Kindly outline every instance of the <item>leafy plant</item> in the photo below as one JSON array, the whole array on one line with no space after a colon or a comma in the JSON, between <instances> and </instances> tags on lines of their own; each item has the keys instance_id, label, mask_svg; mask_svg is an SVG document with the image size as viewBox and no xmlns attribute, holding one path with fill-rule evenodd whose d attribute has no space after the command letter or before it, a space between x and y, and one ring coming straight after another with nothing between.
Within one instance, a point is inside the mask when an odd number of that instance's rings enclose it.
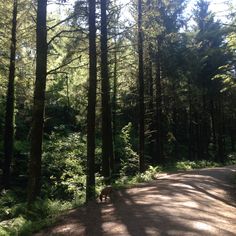
<instances>
[{"instance_id":1,"label":"leafy plant","mask_svg":"<svg viewBox=\"0 0 236 236\"><path fill-rule=\"evenodd\" d=\"M131 137L132 125L130 121L129 123L122 128L120 136L120 144L119 151L122 158L121 161L121 175L133 175L137 173L138 171L138 155L133 149L131 142Z\"/></svg>"},{"instance_id":2,"label":"leafy plant","mask_svg":"<svg viewBox=\"0 0 236 236\"><path fill-rule=\"evenodd\" d=\"M84 171L85 167L86 155L86 147L84 138L80 134L76 133L72 133L67 136L62 137L56 134L57 133L52 133L49 140L45 144L44 148L43 161L43 184L44 194L46 194L50 197L62 199L78 199L84 197L85 181L86 180Z\"/></svg>"}]
</instances>

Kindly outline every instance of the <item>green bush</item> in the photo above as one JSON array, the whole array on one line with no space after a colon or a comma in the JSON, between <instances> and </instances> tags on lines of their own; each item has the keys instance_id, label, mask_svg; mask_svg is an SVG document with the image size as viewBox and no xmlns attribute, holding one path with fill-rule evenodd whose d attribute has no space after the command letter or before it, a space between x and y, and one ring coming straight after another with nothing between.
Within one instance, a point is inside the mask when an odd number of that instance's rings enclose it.
<instances>
[{"instance_id":1,"label":"green bush","mask_svg":"<svg viewBox=\"0 0 236 236\"><path fill-rule=\"evenodd\" d=\"M9 205L8 212L8 218L3 221L0 222L0 235L21 235L23 236L28 235L41 229L41 228L51 224L56 219L54 218L64 211L73 207L72 203L55 200L51 200L47 199L43 200L39 198L28 210L27 203L18 203L14 205ZM5 203L11 204L8 200L13 198L9 197L9 193L5 193ZM6 218L6 214L5 217Z\"/></svg>"},{"instance_id":2,"label":"green bush","mask_svg":"<svg viewBox=\"0 0 236 236\"><path fill-rule=\"evenodd\" d=\"M121 176L131 175L132 176L139 172L139 159L138 155L133 149L131 141L132 124L130 123L127 124L127 125L122 128L121 133L119 139L119 150L118 148L119 155L121 158Z\"/></svg>"},{"instance_id":3,"label":"green bush","mask_svg":"<svg viewBox=\"0 0 236 236\"><path fill-rule=\"evenodd\" d=\"M236 153L234 152L232 153L230 153L227 157L226 165L235 165L236 163Z\"/></svg>"},{"instance_id":4,"label":"green bush","mask_svg":"<svg viewBox=\"0 0 236 236\"><path fill-rule=\"evenodd\" d=\"M128 187L133 185L137 183L147 182L152 180L156 178L157 173L160 173L161 171L161 167L157 166L156 167L150 166L149 166L147 170L143 173L139 173L133 176L123 176L115 181L114 186L117 188L124 187Z\"/></svg>"},{"instance_id":5,"label":"green bush","mask_svg":"<svg viewBox=\"0 0 236 236\"><path fill-rule=\"evenodd\" d=\"M45 143L44 148L42 167L43 183L43 193L45 197L45 193L49 198L68 199L80 199L84 198L84 193L86 177L85 176L86 152L86 148L85 139L81 135L77 133L73 133L65 137L52 133L49 140Z\"/></svg>"},{"instance_id":6,"label":"green bush","mask_svg":"<svg viewBox=\"0 0 236 236\"><path fill-rule=\"evenodd\" d=\"M177 162L174 164L174 168L177 170L188 170L204 168L211 167L215 167L219 166L219 164L215 162L211 161L203 160L199 160L201 161L181 161Z\"/></svg>"}]
</instances>

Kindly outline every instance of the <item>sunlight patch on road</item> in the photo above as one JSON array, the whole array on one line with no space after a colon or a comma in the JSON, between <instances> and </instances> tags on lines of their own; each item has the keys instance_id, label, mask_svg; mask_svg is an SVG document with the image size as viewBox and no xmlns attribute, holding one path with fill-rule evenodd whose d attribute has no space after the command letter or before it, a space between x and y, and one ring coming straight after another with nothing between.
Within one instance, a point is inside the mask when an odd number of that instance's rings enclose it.
<instances>
[{"instance_id":1,"label":"sunlight patch on road","mask_svg":"<svg viewBox=\"0 0 236 236\"><path fill-rule=\"evenodd\" d=\"M78 233L82 233L84 230L84 228L80 229L81 230L76 229L77 227L77 225L75 224L68 224L62 227L56 228L55 233L56 234L70 235L73 231L75 228Z\"/></svg>"},{"instance_id":2,"label":"sunlight patch on road","mask_svg":"<svg viewBox=\"0 0 236 236\"><path fill-rule=\"evenodd\" d=\"M102 231L103 231L105 235L129 235L129 233L127 229L126 225L121 222L104 222L102 225Z\"/></svg>"},{"instance_id":3,"label":"sunlight patch on road","mask_svg":"<svg viewBox=\"0 0 236 236\"><path fill-rule=\"evenodd\" d=\"M199 230L206 231L210 231L211 232L215 231L214 227L211 226L205 223L201 222L194 222L193 225L193 227Z\"/></svg>"},{"instance_id":4,"label":"sunlight patch on road","mask_svg":"<svg viewBox=\"0 0 236 236\"><path fill-rule=\"evenodd\" d=\"M198 208L199 206L200 205L196 202L192 201L188 201L184 202L180 205L192 208Z\"/></svg>"},{"instance_id":5,"label":"sunlight patch on road","mask_svg":"<svg viewBox=\"0 0 236 236\"><path fill-rule=\"evenodd\" d=\"M158 229L154 227L146 227L145 229L145 233L148 235L156 235L154 236L159 235Z\"/></svg>"},{"instance_id":6,"label":"sunlight patch on road","mask_svg":"<svg viewBox=\"0 0 236 236\"><path fill-rule=\"evenodd\" d=\"M160 195L159 194L158 199L163 200L171 200L171 197L169 196L164 195Z\"/></svg>"},{"instance_id":7,"label":"sunlight patch on road","mask_svg":"<svg viewBox=\"0 0 236 236\"><path fill-rule=\"evenodd\" d=\"M184 187L190 189L195 189L191 186L186 184L180 183L174 183L170 185L178 187Z\"/></svg>"}]
</instances>

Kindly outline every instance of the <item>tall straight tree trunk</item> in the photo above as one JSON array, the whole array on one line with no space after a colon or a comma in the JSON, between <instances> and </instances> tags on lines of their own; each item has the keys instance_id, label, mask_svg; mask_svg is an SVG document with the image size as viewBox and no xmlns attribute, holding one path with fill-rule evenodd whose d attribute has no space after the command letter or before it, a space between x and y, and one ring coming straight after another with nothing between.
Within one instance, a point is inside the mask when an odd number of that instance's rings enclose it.
<instances>
[{"instance_id":1,"label":"tall straight tree trunk","mask_svg":"<svg viewBox=\"0 0 236 236\"><path fill-rule=\"evenodd\" d=\"M152 50L151 44L149 44L148 49L148 73L149 89L148 87L149 93L149 104L148 104L150 116L150 126L149 128L151 132L150 137L150 141L149 150L151 158L153 163L155 162L154 153L154 141L155 139L153 131L154 127L154 118L155 120L154 111L154 97L153 80L153 72L152 68L153 64L152 65L152 60L151 56Z\"/></svg>"},{"instance_id":2,"label":"tall straight tree trunk","mask_svg":"<svg viewBox=\"0 0 236 236\"><path fill-rule=\"evenodd\" d=\"M229 129L230 138L231 144L231 151L234 152L235 152L235 145L236 129L234 121L235 123L235 119L233 115L232 115L230 124Z\"/></svg>"},{"instance_id":3,"label":"tall straight tree trunk","mask_svg":"<svg viewBox=\"0 0 236 236\"><path fill-rule=\"evenodd\" d=\"M101 83L102 99L102 172L104 177L110 177L110 170L113 171L114 169L113 141L112 126L111 112L110 91L110 85L108 71L108 59L107 36L107 0L101 0L101 77L102 85Z\"/></svg>"},{"instance_id":4,"label":"tall straight tree trunk","mask_svg":"<svg viewBox=\"0 0 236 236\"><path fill-rule=\"evenodd\" d=\"M156 64L156 130L156 154L157 155L156 160L157 163L162 163L163 161L163 148L162 129L162 96L161 77L160 50L161 46L160 39L158 39L158 52Z\"/></svg>"},{"instance_id":5,"label":"tall straight tree trunk","mask_svg":"<svg viewBox=\"0 0 236 236\"><path fill-rule=\"evenodd\" d=\"M144 145L145 141L144 132L144 74L143 55L143 40L142 21L142 1L138 0L138 45L139 65L139 80L138 78L139 84L139 169L141 173L145 170L144 155Z\"/></svg>"},{"instance_id":6,"label":"tall straight tree trunk","mask_svg":"<svg viewBox=\"0 0 236 236\"><path fill-rule=\"evenodd\" d=\"M189 77L188 79L188 106L189 110L188 119L188 158L189 160L193 160L193 155L194 157L193 150L193 128L192 111L192 100L191 93L192 95L191 90L191 81Z\"/></svg>"},{"instance_id":7,"label":"tall straight tree trunk","mask_svg":"<svg viewBox=\"0 0 236 236\"><path fill-rule=\"evenodd\" d=\"M87 171L86 176L87 174L86 187L86 203L90 200L95 198L95 117L96 95L97 73L97 66L96 43L96 25L95 20L96 20L95 16L96 2L95 0L89 0L89 78L88 101L87 124Z\"/></svg>"},{"instance_id":8,"label":"tall straight tree trunk","mask_svg":"<svg viewBox=\"0 0 236 236\"><path fill-rule=\"evenodd\" d=\"M218 127L217 144L217 160L222 163L225 161L225 151L224 134L224 121L223 106L223 102L222 95L219 95L218 98L218 113L217 118L218 122Z\"/></svg>"},{"instance_id":9,"label":"tall straight tree trunk","mask_svg":"<svg viewBox=\"0 0 236 236\"><path fill-rule=\"evenodd\" d=\"M207 93L205 88L204 87L202 98L203 110L202 114L201 127L201 155L203 159L208 159L209 157L208 149L210 140L210 134L209 129L210 125L209 118L208 109L207 103L208 105Z\"/></svg>"},{"instance_id":10,"label":"tall straight tree trunk","mask_svg":"<svg viewBox=\"0 0 236 236\"><path fill-rule=\"evenodd\" d=\"M216 128L215 119L216 121L215 116L215 108L213 98L210 102L210 108L211 120L211 124L212 138L213 148L213 152L216 153Z\"/></svg>"},{"instance_id":11,"label":"tall straight tree trunk","mask_svg":"<svg viewBox=\"0 0 236 236\"><path fill-rule=\"evenodd\" d=\"M155 118L154 107L154 88L153 73L153 69L152 52L153 50L151 42L151 37L148 37L147 40L149 41L148 48L148 57L147 70L148 90L149 101L148 106L148 111L150 115L150 121L149 128L150 132L149 139L149 154L151 158L152 163L154 164L155 162L155 148L154 150L155 144L155 136L154 130L155 126L154 123ZM151 0L147 0L146 5L148 12L147 10L148 13L152 11L152 7ZM144 26L148 29L149 28L148 25Z\"/></svg>"},{"instance_id":12,"label":"tall straight tree trunk","mask_svg":"<svg viewBox=\"0 0 236 236\"><path fill-rule=\"evenodd\" d=\"M3 176L3 184L4 188L9 188L10 182L10 168L13 156L14 144L14 88L15 72L15 68L16 46L16 38L17 16L17 0L13 0L13 10L12 27L11 38L10 55L9 76L8 81L7 96L6 107L5 122L4 143L4 155Z\"/></svg>"},{"instance_id":13,"label":"tall straight tree trunk","mask_svg":"<svg viewBox=\"0 0 236 236\"><path fill-rule=\"evenodd\" d=\"M116 147L117 141L116 143L117 127L117 85L118 87L117 80L117 44L116 29L115 31L115 37L114 42L115 46L114 59L113 79L113 88L112 105L112 112L113 130L113 136L114 152L115 168L116 170L116 166L119 166L120 164L120 160L118 159L118 155L116 155Z\"/></svg>"},{"instance_id":14,"label":"tall straight tree trunk","mask_svg":"<svg viewBox=\"0 0 236 236\"><path fill-rule=\"evenodd\" d=\"M46 78L47 74L47 18L47 0L37 0L37 18L36 41L36 77L34 95L33 111L32 118L31 141L30 153L29 170L28 195L28 204L32 203L40 193L41 185L41 164L42 152L43 130L44 119L45 99Z\"/></svg>"}]
</instances>

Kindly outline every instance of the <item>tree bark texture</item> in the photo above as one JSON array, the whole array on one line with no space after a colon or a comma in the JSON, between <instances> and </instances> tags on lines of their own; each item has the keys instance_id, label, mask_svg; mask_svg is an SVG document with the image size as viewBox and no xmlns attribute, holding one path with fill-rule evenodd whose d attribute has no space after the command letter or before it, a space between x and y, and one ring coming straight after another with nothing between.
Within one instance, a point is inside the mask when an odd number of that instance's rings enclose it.
<instances>
[{"instance_id":1,"label":"tree bark texture","mask_svg":"<svg viewBox=\"0 0 236 236\"><path fill-rule=\"evenodd\" d=\"M10 57L9 74L7 92L6 108L5 119L4 143L4 153L3 176L3 184L4 188L9 188L10 184L10 172L14 149L14 104L15 96L14 94L15 90L14 86L15 80L15 71L16 49L16 45L17 41L16 38L17 16L17 7L18 3L17 0L13 0L13 10L12 27L11 36Z\"/></svg>"},{"instance_id":2,"label":"tree bark texture","mask_svg":"<svg viewBox=\"0 0 236 236\"><path fill-rule=\"evenodd\" d=\"M158 38L158 52L156 64L156 162L160 164L163 162L163 150L162 125L162 96L161 77L161 54L160 50L161 46L160 40Z\"/></svg>"},{"instance_id":3,"label":"tree bark texture","mask_svg":"<svg viewBox=\"0 0 236 236\"><path fill-rule=\"evenodd\" d=\"M94 0L89 0L89 81L88 100L87 123L87 166L86 197L86 202L95 198L95 118L96 96L97 74L97 66L96 43L96 25L95 21L96 17L95 15L96 1Z\"/></svg>"},{"instance_id":4,"label":"tree bark texture","mask_svg":"<svg viewBox=\"0 0 236 236\"><path fill-rule=\"evenodd\" d=\"M143 55L143 40L142 21L142 1L138 0L138 47L139 63L139 67L138 65L139 71L139 75L138 79L139 85L139 169L141 173L145 170L144 155L144 146L145 142L144 129L144 74Z\"/></svg>"},{"instance_id":5,"label":"tree bark texture","mask_svg":"<svg viewBox=\"0 0 236 236\"><path fill-rule=\"evenodd\" d=\"M47 0L37 0L37 17L36 40L36 77L34 95L33 111L32 118L31 141L30 153L29 170L28 195L28 204L32 203L40 193L41 185L41 165L42 153L43 131L44 120L45 98L46 81L47 71L47 9Z\"/></svg>"},{"instance_id":6,"label":"tree bark texture","mask_svg":"<svg viewBox=\"0 0 236 236\"><path fill-rule=\"evenodd\" d=\"M119 167L120 165L120 161L118 155L116 155L116 147L117 141L116 143L117 127L117 88L118 84L117 77L117 40L116 35L114 41L115 45L114 57L113 80L113 88L112 105L112 112L113 130L113 146L114 152L113 150L114 156L114 169L118 169L116 167L120 168ZM115 33L116 34L116 30Z\"/></svg>"},{"instance_id":7,"label":"tree bark texture","mask_svg":"<svg viewBox=\"0 0 236 236\"><path fill-rule=\"evenodd\" d=\"M110 177L110 172L114 170L114 164L113 145L112 122L111 110L110 91L110 86L108 70L108 59L107 36L107 0L101 0L101 75L102 107L102 167L103 177Z\"/></svg>"}]
</instances>

